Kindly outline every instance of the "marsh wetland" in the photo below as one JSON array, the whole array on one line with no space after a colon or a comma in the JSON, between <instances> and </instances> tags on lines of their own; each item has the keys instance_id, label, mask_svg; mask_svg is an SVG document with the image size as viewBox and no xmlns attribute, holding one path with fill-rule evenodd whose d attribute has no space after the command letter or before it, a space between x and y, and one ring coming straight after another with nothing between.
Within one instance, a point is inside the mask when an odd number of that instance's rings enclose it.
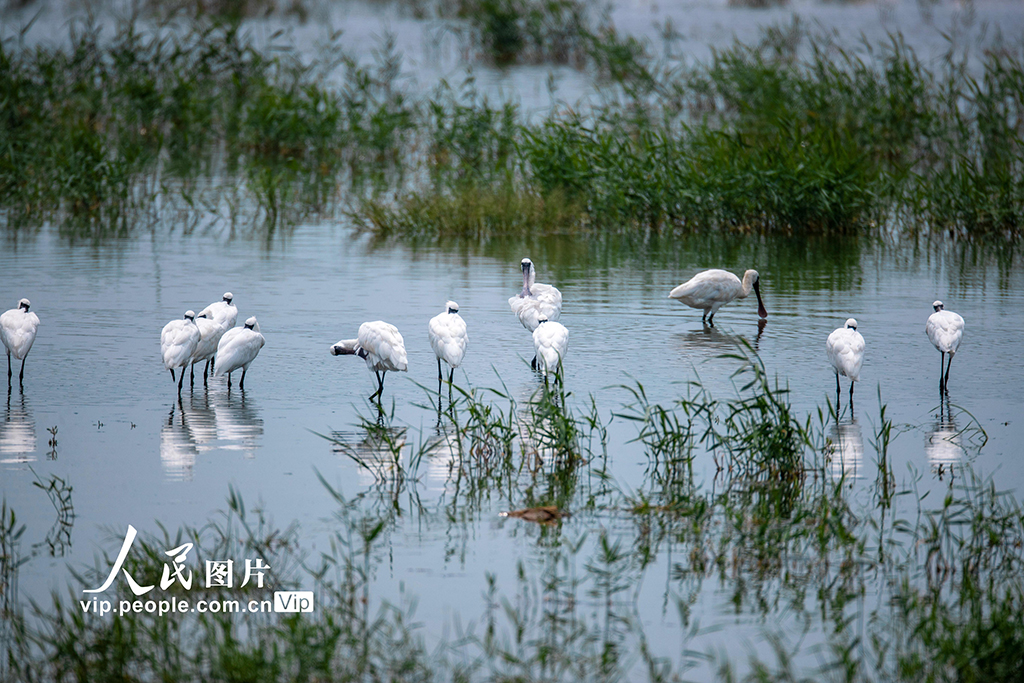
<instances>
[{"instance_id":1,"label":"marsh wetland","mask_svg":"<svg viewBox=\"0 0 1024 683\"><path fill-rule=\"evenodd\" d=\"M321 21L314 50L298 2L260 18L146 11L66 24L52 44L35 35L52 17L7 13L3 30L0 291L6 308L27 296L43 322L24 373L0 405L0 676L6 680L677 680L1012 681L1024 675L1024 422L1020 330L1024 321L1021 22L996 3L967 18L939 3L898 3L896 17L928 12L959 27L942 40L895 32L864 44L774 10L696 5L684 40L665 28L672 7L639 30L628 12L566 2L364 6L379 34L356 9ZM317 608L306 614L91 614L80 609L83 591L103 584L129 524L140 530L125 567L141 583L157 584L171 548L195 544L187 563L201 584L203 560L262 558L270 568L265 587L155 590L181 599L265 599L274 590L313 591ZM255 314L267 341L240 391L219 377L177 393L159 360L159 332L164 323L229 291L242 319ZM562 385L545 385L529 367L534 347L506 303L519 289L524 255L561 291L570 339ZM758 269L769 318L760 322L752 298L725 306L710 327L666 294L703 268ZM377 386L360 360L329 355L328 346L376 318L395 324L405 337L410 372L389 374L381 405L365 400ZM425 325L452 298L469 326L470 348L453 387L439 386ZM844 390L839 407L823 341L851 315L868 343L852 406ZM935 298L966 318L947 393L938 391L938 354L923 332ZM735 22L747 42L700 43L706 14ZM792 10L810 16L873 16L876 5L805 5ZM545 507L563 512L556 519L503 517L502 512ZM987 10L1002 21L998 38L980 29ZM103 597L133 599L120 578ZM543 93L521 85L547 75ZM261 4L225 4L245 15Z\"/></svg>"}]
</instances>

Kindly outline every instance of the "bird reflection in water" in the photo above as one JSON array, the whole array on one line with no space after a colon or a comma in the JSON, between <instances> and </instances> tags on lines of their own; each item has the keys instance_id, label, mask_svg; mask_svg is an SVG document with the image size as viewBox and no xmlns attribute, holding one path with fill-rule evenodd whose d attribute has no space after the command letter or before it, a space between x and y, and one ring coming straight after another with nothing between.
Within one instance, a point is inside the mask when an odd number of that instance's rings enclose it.
<instances>
[{"instance_id":1,"label":"bird reflection in water","mask_svg":"<svg viewBox=\"0 0 1024 683\"><path fill-rule=\"evenodd\" d=\"M925 443L925 450L928 461L933 471L939 475L940 479L948 472L952 477L955 466L962 462L965 456L965 451L963 443L963 432L958 429L951 410L948 397L941 398L936 420L931 429L926 432Z\"/></svg>"},{"instance_id":2,"label":"bird reflection in water","mask_svg":"<svg viewBox=\"0 0 1024 683\"><path fill-rule=\"evenodd\" d=\"M832 477L836 479L842 478L853 479L859 476L864 452L862 431L860 426L855 419L848 419L833 425L828 432L828 442L826 448L826 464Z\"/></svg>"},{"instance_id":3,"label":"bird reflection in water","mask_svg":"<svg viewBox=\"0 0 1024 683\"><path fill-rule=\"evenodd\" d=\"M161 459L169 480L192 480L197 455L217 449L227 451L241 451L246 458L254 457L263 433L263 421L251 400L247 400L245 390L213 393L203 392L175 402L161 430Z\"/></svg>"},{"instance_id":4,"label":"bird reflection in water","mask_svg":"<svg viewBox=\"0 0 1024 683\"><path fill-rule=\"evenodd\" d=\"M18 399L12 401L12 394L8 392L3 418L0 422L0 463L4 464L13 463L27 463L35 460L36 440L35 422L24 394L20 395Z\"/></svg>"},{"instance_id":5,"label":"bird reflection in water","mask_svg":"<svg viewBox=\"0 0 1024 683\"><path fill-rule=\"evenodd\" d=\"M702 329L698 329L676 335L683 349L688 351L695 350L715 351L721 353L733 353L741 344L741 340L749 339L744 335L736 335L724 332L718 327L713 327L709 325L703 325ZM753 350L758 351L760 342L767 324L767 319L759 318L757 322L757 333L752 342Z\"/></svg>"}]
</instances>

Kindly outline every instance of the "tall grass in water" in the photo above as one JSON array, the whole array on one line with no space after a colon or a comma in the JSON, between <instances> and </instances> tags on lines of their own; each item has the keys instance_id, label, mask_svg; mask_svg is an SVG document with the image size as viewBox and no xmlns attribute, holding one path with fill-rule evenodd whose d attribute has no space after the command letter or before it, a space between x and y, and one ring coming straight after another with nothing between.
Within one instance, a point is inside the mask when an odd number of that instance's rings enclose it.
<instances>
[{"instance_id":1,"label":"tall grass in water","mask_svg":"<svg viewBox=\"0 0 1024 683\"><path fill-rule=\"evenodd\" d=\"M601 97L581 109L557 108L541 120L528 120L518 107L481 98L471 78L455 89L443 83L425 96L413 96L398 86L402 63L392 36L384 38L369 67L342 52L340 35L328 38L310 63L288 48L257 49L239 25L202 20L178 32L148 33L129 23L108 39L94 27L74 27L65 47L28 49L12 39L0 47L0 190L4 223L10 228L54 217L70 225L127 231L141 221L159 219L156 197L183 211L217 213L224 203L252 202L269 225L345 212L364 228L388 235L484 238L555 231L563 233L720 229L791 234L866 233L886 222L910 229L944 229L967 235L1018 235L1022 226L1024 73L1020 51L990 49L976 67L953 51L935 68L922 64L897 35L885 43L848 51L798 25L768 30L760 43L719 50L704 64L655 63L643 49L592 33L583 42Z\"/></svg>"},{"instance_id":2,"label":"tall grass in water","mask_svg":"<svg viewBox=\"0 0 1024 683\"><path fill-rule=\"evenodd\" d=\"M11 599L4 614L0 672L6 680L439 680L590 680L711 678L736 681L739 656L730 631L710 632L700 622L711 610L725 621L762 624L777 662L756 655L746 668L757 680L838 679L854 681L1018 680L1021 665L1024 516L1017 501L963 467L941 501L912 494L914 481L899 483L895 505L852 493L842 478L832 480L820 459L825 447L826 425L794 417L784 391L767 381L756 362L737 377L737 396L715 399L700 385L669 406L653 405L638 385L615 414L634 423L650 468L638 490L624 491L599 468L609 453L627 452L619 442L608 444L608 421L560 392L541 392L520 406L503 391L466 391L449 406L424 406L442 414L437 433L451 448L423 450L423 458L451 458L445 494L402 510L388 487L371 486L350 499L323 482L336 507L319 555L305 553L297 527L277 528L232 490L224 514L201 526L137 538L126 569L144 584L155 583L170 547L193 541L195 560L262 557L270 567L264 589L204 589L204 598L265 599L272 590L313 589L317 607L312 614L83 615L79 588L98 585L110 570L110 556L74 578L70 598L59 592L44 606ZM452 620L448 637L430 639L415 614L416 590L391 591L392 604L381 597L394 553L407 545L392 540L407 525L429 533L439 526L470 544L479 525L495 525L506 502L572 505L574 516L550 527L507 519L509 532L526 541L527 555L501 577L483 571L478 620ZM4 507L0 532L5 591L16 581L21 532L13 514ZM361 425L374 450L409 450L387 416ZM667 649L646 634L653 585L663 619L679 620L678 637ZM713 481L697 482L687 469L695 450L717 452L723 467ZM389 456L381 460L408 467L399 480L414 499L419 488L416 460ZM875 448L886 451L893 436L883 409ZM119 580L114 598L133 597ZM457 562L446 543L445 562ZM692 666L712 667L693 676Z\"/></svg>"}]
</instances>

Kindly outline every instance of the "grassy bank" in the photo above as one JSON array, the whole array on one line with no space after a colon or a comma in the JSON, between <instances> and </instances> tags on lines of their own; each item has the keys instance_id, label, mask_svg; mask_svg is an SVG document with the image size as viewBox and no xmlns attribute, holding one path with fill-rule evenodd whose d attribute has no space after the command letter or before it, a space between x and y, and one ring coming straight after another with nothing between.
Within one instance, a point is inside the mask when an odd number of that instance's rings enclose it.
<instances>
[{"instance_id":1,"label":"grassy bank","mask_svg":"<svg viewBox=\"0 0 1024 683\"><path fill-rule=\"evenodd\" d=\"M25 48L7 41L0 52L0 118L0 202L8 229L52 219L78 230L128 232L174 211L280 224L346 213L366 229L393 235L481 236L555 232L723 229L788 234L868 232L883 224L903 229L949 231L964 236L1017 236L1024 221L1024 68L1019 49L991 49L974 65L954 51L938 66L925 66L899 38L851 52L795 25L769 30L758 45L736 45L697 65L653 61L642 47L578 28L586 69L597 79L600 102L578 110L556 109L539 121L528 121L513 104L496 105L479 96L471 79L457 88L442 83L427 95L412 95L398 86L402 63L391 38L384 38L371 65L359 64L342 50L339 36L319 47L311 63L289 49L258 49L237 24L198 21L171 32L148 32L130 23L109 37L90 27L75 27L64 47ZM543 47L554 39L542 32L535 40Z\"/></svg>"}]
</instances>

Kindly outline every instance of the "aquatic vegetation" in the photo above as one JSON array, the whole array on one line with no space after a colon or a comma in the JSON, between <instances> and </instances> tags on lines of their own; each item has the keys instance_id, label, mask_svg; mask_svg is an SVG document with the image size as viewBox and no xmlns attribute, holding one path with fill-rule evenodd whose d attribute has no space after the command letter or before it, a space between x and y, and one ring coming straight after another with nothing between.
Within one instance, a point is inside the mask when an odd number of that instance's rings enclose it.
<instances>
[{"instance_id":1,"label":"aquatic vegetation","mask_svg":"<svg viewBox=\"0 0 1024 683\"><path fill-rule=\"evenodd\" d=\"M792 234L867 234L884 225L912 231L949 229L958 235L1012 237L1021 232L1024 189L1024 65L1018 48L989 49L975 64L952 49L938 65L924 65L898 35L856 51L796 24L767 29L759 43L717 50L705 64L653 59L637 41L618 37L613 26L582 17L577 3L488 2L460 9L478 21L494 60L565 55L593 74L597 96L591 104L556 107L541 119L531 119L515 105L480 98L472 75L455 88L444 82L425 95L414 95L398 85L403 61L392 36L384 36L369 66L344 53L339 34L325 41L311 61L280 45L258 48L239 23L201 19L172 32L148 31L126 22L110 37L94 26L73 26L66 46L28 49L13 40L0 45L0 87L8 95L1 103L0 203L8 230L53 218L74 233L125 232L160 217L158 198L191 216L239 218L239 206L252 205L244 219L273 227L312 217L347 215L361 228L394 236L457 236L478 239L525 234L536 225L562 232L700 231L714 229Z\"/></svg>"}]
</instances>

